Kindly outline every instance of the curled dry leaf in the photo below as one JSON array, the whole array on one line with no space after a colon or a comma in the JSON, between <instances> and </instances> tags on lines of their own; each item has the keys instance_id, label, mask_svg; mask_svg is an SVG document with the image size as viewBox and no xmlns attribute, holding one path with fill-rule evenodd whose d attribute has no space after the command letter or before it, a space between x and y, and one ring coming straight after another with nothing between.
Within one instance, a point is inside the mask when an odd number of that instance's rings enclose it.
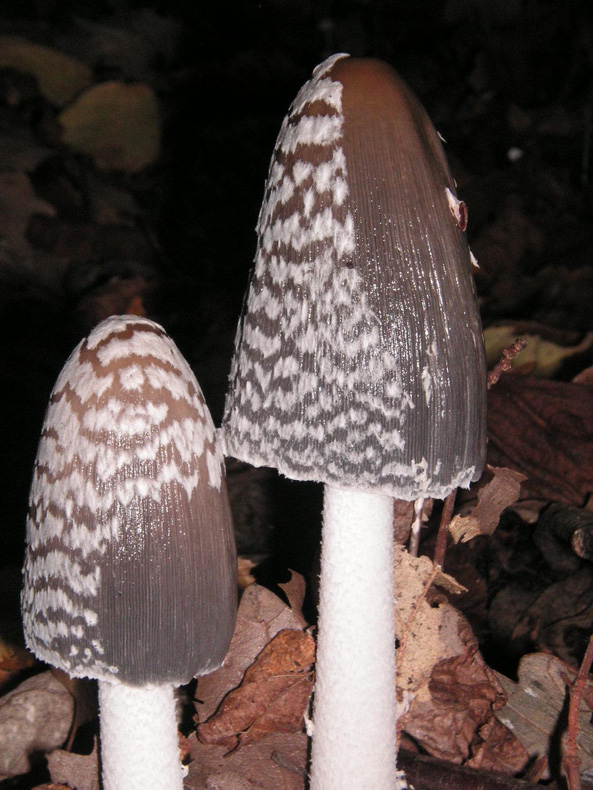
<instances>
[{"instance_id":1,"label":"curled dry leaf","mask_svg":"<svg viewBox=\"0 0 593 790\"><path fill-rule=\"evenodd\" d=\"M395 546L396 633L400 646L397 659L398 670L397 677L398 695L410 706L401 720L402 729L411 736L430 754L459 763L471 756L473 743L480 741L478 729L492 719L493 709L504 703L504 694L495 677L480 655L477 643L468 624L455 608L444 600L439 600L431 586L435 576L433 565L426 557L412 558L402 547ZM516 760L506 767L509 773L516 772Z\"/></svg>"},{"instance_id":2,"label":"curled dry leaf","mask_svg":"<svg viewBox=\"0 0 593 790\"><path fill-rule=\"evenodd\" d=\"M241 685L226 696L219 711L206 722L198 726L198 737L204 743L224 745L230 750L250 743L271 732L296 732L302 729L303 718L312 690L311 668L314 661L315 644L312 636L304 631L283 630L269 642L246 672Z\"/></svg>"},{"instance_id":3,"label":"curled dry leaf","mask_svg":"<svg viewBox=\"0 0 593 790\"><path fill-rule=\"evenodd\" d=\"M252 572L256 567L256 563L246 557L238 557L238 587L243 590L252 584L256 584L256 580L252 573Z\"/></svg>"},{"instance_id":4,"label":"curled dry leaf","mask_svg":"<svg viewBox=\"0 0 593 790\"><path fill-rule=\"evenodd\" d=\"M306 588L305 578L300 574L291 571L291 577L288 582L279 584L279 585L286 595L291 609L294 615L301 620L303 629L307 624L302 613L302 608L305 596Z\"/></svg>"},{"instance_id":5,"label":"curled dry leaf","mask_svg":"<svg viewBox=\"0 0 593 790\"><path fill-rule=\"evenodd\" d=\"M492 467L488 466L477 488L477 504L470 514L466 516L457 515L452 519L449 530L455 542L466 542L479 535L489 535L493 533L497 526L503 510L516 502L519 497L521 482L526 479L525 475L512 469Z\"/></svg>"},{"instance_id":6,"label":"curled dry leaf","mask_svg":"<svg viewBox=\"0 0 593 790\"><path fill-rule=\"evenodd\" d=\"M512 468L526 475L527 479L522 485L522 495L580 506L593 490L593 465L589 462L593 456L593 387L583 384L543 380L521 376L503 376L488 393L488 462L494 466Z\"/></svg>"},{"instance_id":7,"label":"curled dry leaf","mask_svg":"<svg viewBox=\"0 0 593 790\"><path fill-rule=\"evenodd\" d=\"M227 693L240 684L246 671L273 636L283 629L302 630L302 613L295 612L270 590L252 583L244 592L239 606L234 634L223 666L211 674L199 678L196 695L196 717L199 722L206 721L216 710Z\"/></svg>"},{"instance_id":8,"label":"curled dry leaf","mask_svg":"<svg viewBox=\"0 0 593 790\"><path fill-rule=\"evenodd\" d=\"M524 746L512 732L495 717L491 716L477 731L477 737L472 745L472 756L464 765L474 768L498 773L517 774L523 772L529 760L529 756Z\"/></svg>"}]
</instances>

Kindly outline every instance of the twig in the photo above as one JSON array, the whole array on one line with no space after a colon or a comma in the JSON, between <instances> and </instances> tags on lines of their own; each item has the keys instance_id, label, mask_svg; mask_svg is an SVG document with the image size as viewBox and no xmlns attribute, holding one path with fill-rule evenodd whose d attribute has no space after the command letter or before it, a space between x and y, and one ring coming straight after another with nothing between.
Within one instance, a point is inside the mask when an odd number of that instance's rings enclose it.
<instances>
[{"instance_id":1,"label":"twig","mask_svg":"<svg viewBox=\"0 0 593 790\"><path fill-rule=\"evenodd\" d=\"M499 379L502 373L510 371L512 359L525 348L527 344L527 340L524 338L517 338L511 346L504 350L500 360L488 374L487 381L487 386L489 390Z\"/></svg>"},{"instance_id":2,"label":"twig","mask_svg":"<svg viewBox=\"0 0 593 790\"><path fill-rule=\"evenodd\" d=\"M417 557L419 548L420 538L420 531L422 526L423 518L424 498L420 498L414 501L414 519L411 528L411 532L408 551L411 556Z\"/></svg>"},{"instance_id":3,"label":"twig","mask_svg":"<svg viewBox=\"0 0 593 790\"><path fill-rule=\"evenodd\" d=\"M448 495L444 502L442 513L436 540L433 559L434 566L442 569L444 560L447 542L448 530L451 520L457 491L456 489Z\"/></svg>"},{"instance_id":4,"label":"twig","mask_svg":"<svg viewBox=\"0 0 593 790\"><path fill-rule=\"evenodd\" d=\"M589 640L588 645L576 678L570 689L570 694L568 716L568 728L564 754L562 763L569 790L581 790L579 767L581 762L578 753L578 737L580 732L579 721L579 709L593 659L593 634Z\"/></svg>"}]
</instances>

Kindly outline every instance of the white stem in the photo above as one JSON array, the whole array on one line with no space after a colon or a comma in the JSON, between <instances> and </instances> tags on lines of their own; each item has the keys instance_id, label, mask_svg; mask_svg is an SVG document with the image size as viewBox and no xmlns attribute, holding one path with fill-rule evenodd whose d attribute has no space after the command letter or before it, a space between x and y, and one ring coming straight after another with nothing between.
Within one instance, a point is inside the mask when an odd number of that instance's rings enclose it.
<instances>
[{"instance_id":1,"label":"white stem","mask_svg":"<svg viewBox=\"0 0 593 790\"><path fill-rule=\"evenodd\" d=\"M385 495L342 490L326 485L322 539L318 648L317 652L312 757L311 790L393 790L400 785L396 765L395 637L393 589L393 499Z\"/></svg>"},{"instance_id":2,"label":"white stem","mask_svg":"<svg viewBox=\"0 0 593 790\"><path fill-rule=\"evenodd\" d=\"M101 754L103 785L103 790L182 790L183 779L178 740L173 686L134 687L120 683L99 682Z\"/></svg>"}]
</instances>

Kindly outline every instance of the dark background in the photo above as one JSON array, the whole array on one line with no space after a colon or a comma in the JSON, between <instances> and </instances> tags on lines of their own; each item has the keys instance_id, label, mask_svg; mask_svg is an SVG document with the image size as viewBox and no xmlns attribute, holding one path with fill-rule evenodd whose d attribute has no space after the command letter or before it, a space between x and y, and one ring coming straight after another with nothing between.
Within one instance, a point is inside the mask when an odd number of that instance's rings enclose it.
<instances>
[{"instance_id":1,"label":"dark background","mask_svg":"<svg viewBox=\"0 0 593 790\"><path fill-rule=\"evenodd\" d=\"M532 0L420 0L416 2L267 0L263 2L75 2L14 0L0 4L0 33L15 32L58 49L67 41L72 49L80 19L93 26L118 26L143 7L176 22L177 38L173 54L156 54L146 78L157 93L165 125L159 160L141 174L101 174L97 177L132 193L141 208L128 248L114 243L108 255L66 254L67 267L52 279L33 265L19 269L0 257L0 331L2 339L0 374L0 482L2 493L0 566L21 567L28 486L45 407L57 374L74 345L97 321L97 301L138 280L145 314L163 324L193 366L218 425L221 415L235 328L255 248L255 227L271 152L281 121L296 93L317 63L337 51L389 60L417 93L447 143L446 150L462 197L469 207L469 240L482 266L476 277L484 323L507 319L538 322L573 343L592 327L593 300L590 145L593 104L593 27L589 2ZM60 147L54 126L56 111L38 98L15 108L4 102L0 107L0 124L27 124L37 139L55 146L55 155L29 175L38 193L57 208L59 220L84 228L96 221L84 199L93 162ZM294 524L275 545L285 564L307 565L314 550L318 514L319 493L315 486L297 489L278 483L263 522ZM130 78L116 64L90 55L97 81ZM41 247L39 230L33 221L29 236ZM514 162L508 155L513 147L523 154ZM269 551L265 524L261 539ZM257 553L257 539L246 553Z\"/></svg>"}]
</instances>

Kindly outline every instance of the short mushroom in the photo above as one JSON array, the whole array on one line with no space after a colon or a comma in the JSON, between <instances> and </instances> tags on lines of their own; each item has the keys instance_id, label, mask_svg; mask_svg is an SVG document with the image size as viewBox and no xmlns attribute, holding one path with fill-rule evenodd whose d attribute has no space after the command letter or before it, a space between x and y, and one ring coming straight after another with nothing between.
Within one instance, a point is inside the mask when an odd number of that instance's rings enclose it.
<instances>
[{"instance_id":1,"label":"short mushroom","mask_svg":"<svg viewBox=\"0 0 593 790\"><path fill-rule=\"evenodd\" d=\"M469 251L464 233L467 212L456 196L440 140L422 106L392 69L380 61L336 55L323 62L297 95L278 137L259 220L255 265L238 334L222 428L227 453L249 463L274 467L291 479L323 481L325 488L311 786L315 790L390 790L406 782L396 770L396 717L392 542L393 499L443 498L459 486L466 487L481 474L485 458L486 363Z\"/></svg>"},{"instance_id":2,"label":"short mushroom","mask_svg":"<svg viewBox=\"0 0 593 790\"><path fill-rule=\"evenodd\" d=\"M103 785L106 790L180 790L182 785L173 688L218 668L224 659L233 631L236 613L236 558L219 441L195 376L171 339L157 323L130 315L104 320L72 353L56 382L45 417L30 494L22 610L26 643L37 657L75 677L87 677L99 680Z\"/></svg>"}]
</instances>

